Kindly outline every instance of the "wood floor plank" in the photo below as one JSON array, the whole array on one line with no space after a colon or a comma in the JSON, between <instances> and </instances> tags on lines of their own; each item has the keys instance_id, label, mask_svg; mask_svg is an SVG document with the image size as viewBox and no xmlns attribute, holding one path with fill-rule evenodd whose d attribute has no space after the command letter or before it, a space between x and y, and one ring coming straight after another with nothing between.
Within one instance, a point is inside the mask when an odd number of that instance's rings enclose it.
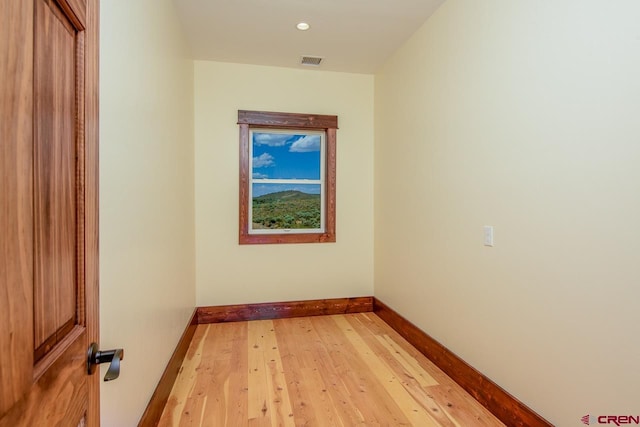
<instances>
[{"instance_id":1,"label":"wood floor plank","mask_svg":"<svg viewBox=\"0 0 640 427\"><path fill-rule=\"evenodd\" d=\"M285 321L281 320L273 321L278 331L278 342L279 346L294 414L295 425L325 425L338 426L343 425L341 420L345 414L341 414L333 399L341 399L335 396L327 381L332 381L333 375L328 373L322 377L319 373L318 359L326 358L325 354L318 354L316 350L321 349L318 345L319 339L312 327L309 318L299 318Z\"/></svg>"},{"instance_id":2,"label":"wood floor plank","mask_svg":"<svg viewBox=\"0 0 640 427\"><path fill-rule=\"evenodd\" d=\"M198 375L195 386L191 389L191 393L183 409L182 419L185 426L202 426L220 422L224 422L225 412L215 409L224 408L225 395L222 382L229 369L226 359L229 352L227 339L209 339L209 337L226 338L230 330L222 330L216 325L209 325L204 341L200 358L200 365L196 368ZM215 414L215 418L211 418L211 414Z\"/></svg>"},{"instance_id":3,"label":"wood floor plank","mask_svg":"<svg viewBox=\"0 0 640 427\"><path fill-rule=\"evenodd\" d=\"M267 406L268 392L267 376L264 349L265 349L264 338L260 333L260 326L265 322L261 321L251 322L248 334L248 346L249 344L248 357L248 419L249 425L262 426L266 426L270 425L270 419L267 415L268 410Z\"/></svg>"},{"instance_id":4,"label":"wood floor plank","mask_svg":"<svg viewBox=\"0 0 640 427\"><path fill-rule=\"evenodd\" d=\"M184 407L198 381L198 368L200 365L204 343L209 330L209 327L198 327L193 337L191 344L174 385L166 406L159 423L159 427L164 427L179 426L181 420Z\"/></svg>"},{"instance_id":5,"label":"wood floor plank","mask_svg":"<svg viewBox=\"0 0 640 427\"><path fill-rule=\"evenodd\" d=\"M386 333L379 335L372 332L363 321L367 319L363 317L350 317L346 319L356 332L370 347L375 354L394 376L394 382L400 384L406 392L413 400L412 405L419 405L439 427L458 427L456 421L448 416L446 410L434 398L429 392L430 388L439 384L426 371L421 368L417 360L413 358L403 349Z\"/></svg>"},{"instance_id":6,"label":"wood floor plank","mask_svg":"<svg viewBox=\"0 0 640 427\"><path fill-rule=\"evenodd\" d=\"M449 384L452 380L446 374L405 339L388 325L379 317L374 313L363 313L362 321L367 323L367 327L374 335L379 336L389 335L397 345L401 347L412 358L419 364L421 368L439 384Z\"/></svg>"},{"instance_id":7,"label":"wood floor plank","mask_svg":"<svg viewBox=\"0 0 640 427\"><path fill-rule=\"evenodd\" d=\"M332 316L333 320L338 324L343 333L353 345L359 355L368 367L371 374L375 376L385 388L410 421L412 425L416 425L428 427L436 427L439 425L426 408L421 405L407 390L395 373L367 344L360 334L356 332L348 319L343 316Z\"/></svg>"},{"instance_id":8,"label":"wood floor plank","mask_svg":"<svg viewBox=\"0 0 640 427\"><path fill-rule=\"evenodd\" d=\"M294 426L293 415L282 366L282 362L272 320L261 320L249 323L249 349L249 425L263 425Z\"/></svg>"},{"instance_id":9,"label":"wood floor plank","mask_svg":"<svg viewBox=\"0 0 640 427\"><path fill-rule=\"evenodd\" d=\"M248 322L239 322L236 324L242 327L235 330L231 339L232 343L230 359L231 359L231 368L229 376L225 382L224 390L226 403L225 407L226 411L225 424L216 424L219 426L229 425L230 426L238 426L246 424L248 409L248 334Z\"/></svg>"},{"instance_id":10,"label":"wood floor plank","mask_svg":"<svg viewBox=\"0 0 640 427\"><path fill-rule=\"evenodd\" d=\"M247 324L237 323L230 328L225 328L220 325L208 325L209 331L207 343L203 349L206 355L201 358L202 364L198 371L202 373L197 390L194 389L194 396L191 411L197 426L210 426L229 425L235 408L234 402L243 401L234 397L239 393L248 391L247 381L234 374L240 366L246 367ZM246 413L243 409L236 419L244 423L246 419ZM202 406L198 406L198 401L202 401ZM237 364L238 360L244 363Z\"/></svg>"},{"instance_id":11,"label":"wood floor plank","mask_svg":"<svg viewBox=\"0 0 640 427\"><path fill-rule=\"evenodd\" d=\"M335 323L327 321L327 317L315 317L306 319L302 334L298 334L294 349L295 353L300 355L300 359L308 373L315 372L324 379L324 388L321 389L308 383L305 376L302 384L311 400L307 404L314 413L313 425L326 425L336 415L342 425L360 425L358 424L374 425L379 417L374 413L380 409L366 407L366 397L361 394L366 389L372 392L373 387L369 387L353 376L359 369L349 362L346 357L351 357L354 353L345 337L339 335ZM324 411L318 407L317 402L322 402L326 405L333 404L335 413L325 407ZM288 334L282 334L283 340ZM323 395L328 393L328 399ZM383 391L382 387L377 387Z\"/></svg>"},{"instance_id":12,"label":"wood floor plank","mask_svg":"<svg viewBox=\"0 0 640 427\"><path fill-rule=\"evenodd\" d=\"M346 317L361 335L374 350L378 356L386 360L389 366L401 368L398 373L403 377L417 381L421 387L428 387L440 384L437 381L420 363L416 353L411 354L408 352L390 336L388 330L380 329L373 329L372 326L376 319L381 320L371 313L370 315Z\"/></svg>"},{"instance_id":13,"label":"wood floor plank","mask_svg":"<svg viewBox=\"0 0 640 427\"><path fill-rule=\"evenodd\" d=\"M160 421L160 427L279 426L405 426L429 427L503 426L498 420L373 313L353 314L199 325Z\"/></svg>"},{"instance_id":14,"label":"wood floor plank","mask_svg":"<svg viewBox=\"0 0 640 427\"><path fill-rule=\"evenodd\" d=\"M390 393L391 389L385 382L391 379L378 375L371 371L371 362L366 358L370 355L359 347L359 342L351 337L346 329L341 327L340 323L335 320L344 318L341 316L328 316L314 319L315 326L320 330L320 335L325 344L333 347L330 353L332 363L340 367L340 379L345 389L349 393L351 404L355 406L364 418L364 425L383 425L387 423L398 426L412 425L400 402ZM373 406L371 402L377 402Z\"/></svg>"},{"instance_id":15,"label":"wood floor plank","mask_svg":"<svg viewBox=\"0 0 640 427\"><path fill-rule=\"evenodd\" d=\"M465 392L437 367L396 332L389 329L388 325L373 313L365 313L356 317L346 317L356 329L360 323L365 326L358 329L362 336L371 342L371 334L379 341L384 341L384 346L389 351L393 351L396 357L403 367L410 366L411 370L406 370L403 384L416 400L423 402L429 409L433 417L437 419L441 426L470 426L490 426L495 425L495 417L471 396ZM379 348L377 352L383 360L389 358ZM418 388L413 382L419 379L422 389Z\"/></svg>"}]
</instances>

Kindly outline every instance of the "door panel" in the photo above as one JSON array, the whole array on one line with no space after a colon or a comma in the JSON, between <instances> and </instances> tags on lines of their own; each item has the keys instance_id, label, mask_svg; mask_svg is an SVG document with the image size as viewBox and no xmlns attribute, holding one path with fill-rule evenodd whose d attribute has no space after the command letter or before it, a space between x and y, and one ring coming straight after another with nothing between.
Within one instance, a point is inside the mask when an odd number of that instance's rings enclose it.
<instances>
[{"instance_id":1,"label":"door panel","mask_svg":"<svg viewBox=\"0 0 640 427\"><path fill-rule=\"evenodd\" d=\"M70 426L77 425L86 411L88 395L86 368L86 361L84 357L74 357L74 354L86 353L82 339L77 339L42 375L39 379L30 389L27 395L15 405L11 409L0 421L1 427L30 426L28 427Z\"/></svg>"},{"instance_id":2,"label":"door panel","mask_svg":"<svg viewBox=\"0 0 640 427\"><path fill-rule=\"evenodd\" d=\"M98 340L98 180L98 84L98 0L0 0L0 179L0 427L33 426L97 426L99 422L99 377L87 375L87 349L90 343Z\"/></svg>"},{"instance_id":3,"label":"door panel","mask_svg":"<svg viewBox=\"0 0 640 427\"><path fill-rule=\"evenodd\" d=\"M76 310L78 306L78 278L83 276L83 266L78 264L77 249L83 248L78 244L77 222L77 198L83 191L75 177L82 174L76 161L78 140L77 105L81 105L77 88L78 52L82 52L82 46L76 46L78 39L75 29L62 10L54 2L38 1L36 7L35 50L35 82L34 196L35 270L34 295L35 347L35 360L39 360L67 335L76 324Z\"/></svg>"}]
</instances>

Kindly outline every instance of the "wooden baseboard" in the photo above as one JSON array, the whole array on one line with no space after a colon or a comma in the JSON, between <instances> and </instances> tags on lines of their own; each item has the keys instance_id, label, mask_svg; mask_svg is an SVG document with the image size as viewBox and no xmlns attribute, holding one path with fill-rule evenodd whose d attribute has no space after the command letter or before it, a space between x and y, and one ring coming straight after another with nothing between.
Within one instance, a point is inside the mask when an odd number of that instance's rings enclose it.
<instances>
[{"instance_id":1,"label":"wooden baseboard","mask_svg":"<svg viewBox=\"0 0 640 427\"><path fill-rule=\"evenodd\" d=\"M358 297L354 298L344 298L286 302L217 306L201 307L197 308L198 324L229 322L254 320L273 319L297 317L366 312L373 312L373 297Z\"/></svg>"},{"instance_id":2,"label":"wooden baseboard","mask_svg":"<svg viewBox=\"0 0 640 427\"><path fill-rule=\"evenodd\" d=\"M154 392L144 413L137 427L152 427L157 426L183 362L197 327L197 310L195 310L181 337Z\"/></svg>"},{"instance_id":3,"label":"wooden baseboard","mask_svg":"<svg viewBox=\"0 0 640 427\"><path fill-rule=\"evenodd\" d=\"M554 426L488 378L457 356L444 346L414 325L375 297L373 304L375 314L383 320L470 394L508 427L552 427Z\"/></svg>"}]
</instances>

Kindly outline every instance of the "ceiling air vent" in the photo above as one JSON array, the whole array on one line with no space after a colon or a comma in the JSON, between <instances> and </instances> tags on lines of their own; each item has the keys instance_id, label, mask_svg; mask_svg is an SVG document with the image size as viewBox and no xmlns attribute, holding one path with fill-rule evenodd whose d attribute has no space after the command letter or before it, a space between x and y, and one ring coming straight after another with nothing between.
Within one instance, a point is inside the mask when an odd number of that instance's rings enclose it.
<instances>
[{"instance_id":1,"label":"ceiling air vent","mask_svg":"<svg viewBox=\"0 0 640 427\"><path fill-rule=\"evenodd\" d=\"M301 59L301 65L319 67L321 62L322 62L323 58L319 57L307 56L303 56Z\"/></svg>"}]
</instances>

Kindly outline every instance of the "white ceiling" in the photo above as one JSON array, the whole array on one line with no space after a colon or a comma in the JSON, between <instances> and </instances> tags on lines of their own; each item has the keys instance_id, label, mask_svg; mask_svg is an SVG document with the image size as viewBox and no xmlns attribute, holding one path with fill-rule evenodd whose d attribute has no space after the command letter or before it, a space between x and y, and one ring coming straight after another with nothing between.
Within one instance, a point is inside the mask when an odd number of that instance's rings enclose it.
<instances>
[{"instance_id":1,"label":"white ceiling","mask_svg":"<svg viewBox=\"0 0 640 427\"><path fill-rule=\"evenodd\" d=\"M375 72L393 52L419 28L444 0L174 0L195 59L277 66L308 68L299 64L302 56L319 56L325 58L317 69L370 74ZM304 32L296 29L296 24L301 21L308 22L312 27Z\"/></svg>"}]
</instances>

